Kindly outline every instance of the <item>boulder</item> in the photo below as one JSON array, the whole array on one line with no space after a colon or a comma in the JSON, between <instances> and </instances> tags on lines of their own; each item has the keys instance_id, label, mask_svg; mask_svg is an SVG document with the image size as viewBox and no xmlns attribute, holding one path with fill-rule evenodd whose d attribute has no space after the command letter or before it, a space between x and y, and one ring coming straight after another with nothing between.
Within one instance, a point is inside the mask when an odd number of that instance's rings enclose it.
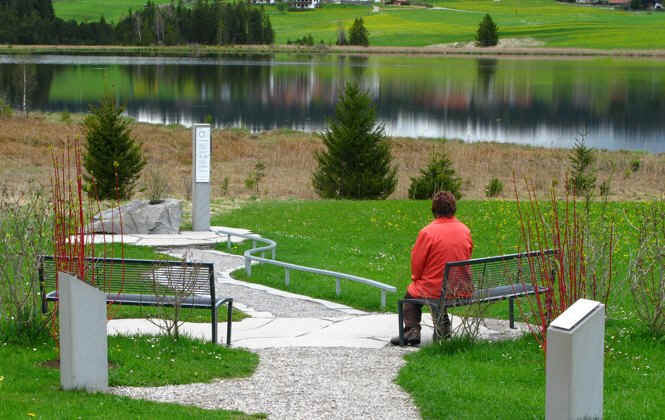
<instances>
[{"instance_id":1,"label":"boulder","mask_svg":"<svg viewBox=\"0 0 665 420\"><path fill-rule=\"evenodd\" d=\"M179 232L182 215L181 200L168 199L156 204L152 204L145 200L136 200L120 207L103 211L93 218L93 223L85 228L87 233L136 234L175 234Z\"/></svg>"}]
</instances>

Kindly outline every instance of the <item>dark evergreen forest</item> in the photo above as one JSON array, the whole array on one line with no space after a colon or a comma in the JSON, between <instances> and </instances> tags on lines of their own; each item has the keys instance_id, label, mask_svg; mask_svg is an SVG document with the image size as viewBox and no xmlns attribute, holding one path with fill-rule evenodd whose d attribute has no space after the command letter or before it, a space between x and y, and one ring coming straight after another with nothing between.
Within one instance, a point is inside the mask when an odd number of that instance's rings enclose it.
<instances>
[{"instance_id":1,"label":"dark evergreen forest","mask_svg":"<svg viewBox=\"0 0 665 420\"><path fill-rule=\"evenodd\" d=\"M242 1L234 4L223 3L219 0L198 0L190 7L186 7L181 0L159 7L149 0L141 11L129 11L127 17L114 25L105 21L102 16L98 22L80 23L72 20L66 21L56 17L51 0L0 0L0 43L15 44L80 44L171 45L193 43L213 45L222 44L272 44L274 40L274 33L268 16L264 14L263 9L251 6Z\"/></svg>"}]
</instances>

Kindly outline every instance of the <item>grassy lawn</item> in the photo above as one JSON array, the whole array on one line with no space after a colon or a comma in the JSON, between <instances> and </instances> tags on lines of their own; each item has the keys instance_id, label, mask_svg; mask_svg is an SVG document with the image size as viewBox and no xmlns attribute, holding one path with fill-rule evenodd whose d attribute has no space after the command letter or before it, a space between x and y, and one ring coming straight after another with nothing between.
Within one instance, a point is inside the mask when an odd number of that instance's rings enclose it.
<instances>
[{"instance_id":1,"label":"grassy lawn","mask_svg":"<svg viewBox=\"0 0 665 420\"><path fill-rule=\"evenodd\" d=\"M18 346L0 342L0 418L9 419L34 417L51 419L96 418L114 419L119 418L207 418L230 419L261 418L265 416L247 416L242 413L219 410L206 410L172 404L161 404L100 393L90 394L83 392L64 392L60 390L59 371L55 368L45 367L44 362L58 358L53 342L32 347ZM167 338L139 337L109 337L109 381L111 386L156 386L209 381L215 378L245 377L251 375L258 363L258 356L246 351L227 348L184 338L176 342Z\"/></svg>"},{"instance_id":2,"label":"grassy lawn","mask_svg":"<svg viewBox=\"0 0 665 420\"><path fill-rule=\"evenodd\" d=\"M545 409L545 370L543 354L534 337L526 337L517 341L495 342L478 342L471 345L454 341L440 346L431 346L406 356L407 364L399 373L397 383L412 395L424 419L526 419L543 418ZM604 401L604 419L649 419L662 418L665 402L662 398L662 385L665 378L665 340L656 340L641 332L634 321L607 320L605 346Z\"/></svg>"},{"instance_id":3,"label":"grassy lawn","mask_svg":"<svg viewBox=\"0 0 665 420\"><path fill-rule=\"evenodd\" d=\"M399 200L373 201L288 201L251 203L240 209L213 218L211 224L247 228L277 242L277 259L285 261L320 268L339 271L372 279L395 286L399 292L387 295L387 310L396 312L396 301L403 295L410 280L410 251L419 230L431 220L430 202ZM518 219L515 202L498 200L488 201L461 200L458 204L458 218L470 227L474 243L473 258L517 252L520 239ZM379 310L379 290L342 279L342 295L336 298L334 279L300 272L290 272L290 291L337 301L362 309ZM625 221L639 204L632 202L614 202L608 204L608 211L615 217L621 240L615 254L615 262L619 280L625 270L628 253L633 240ZM253 266L250 281L284 289L284 269L268 265ZM626 287L616 286L615 303L623 307L626 298ZM499 303L494 316L507 316L507 305ZM247 279L243 269L233 273L238 278ZM595 203L591 212L598 214L601 206ZM235 252L242 252L248 245L235 247ZM226 244L219 244L219 250L226 250Z\"/></svg>"},{"instance_id":4,"label":"grassy lawn","mask_svg":"<svg viewBox=\"0 0 665 420\"><path fill-rule=\"evenodd\" d=\"M107 22L117 23L122 18L128 15L128 9L135 11L142 9L146 3L146 0L115 0L111 1L89 0L54 0L53 5L57 17L65 20L69 20L73 19L80 22L98 21L103 15ZM167 4L171 0L152 0L156 4Z\"/></svg>"},{"instance_id":5,"label":"grassy lawn","mask_svg":"<svg viewBox=\"0 0 665 420\"><path fill-rule=\"evenodd\" d=\"M430 220L429 201L321 201L252 202L243 208L214 218L213 224L248 228L278 242L277 259L364 276L397 286L399 294L388 297L388 310L395 310L395 300L403 294L409 279L410 250L419 229ZM545 402L545 370L543 353L535 339L530 336L516 341L465 343L457 340L425 348L407 356L407 364L400 372L396 382L410 393L425 419L512 419L543 418ZM636 202L613 202L607 210L617 222L619 244L614 256L618 274L609 307L606 333L604 410L606 419L640 419L661 418L665 403L661 397L665 371L665 337L655 338L646 334L636 318L624 276L629 251L636 243L627 224L641 204ZM458 217L470 227L474 240L474 258L514 252L519 241L516 202L463 200L458 203ZM343 282L341 298L335 298L334 280L291 272L291 291L339 301L362 309L378 310L380 294L369 287ZM283 289L283 271L266 265L253 267L252 281ZM500 304L491 310L491 316L506 317L506 304ZM594 218L600 213L600 203L594 203L591 210ZM234 247L234 252L242 252L248 244ZM245 278L244 272L240 271L233 275Z\"/></svg>"}]
</instances>

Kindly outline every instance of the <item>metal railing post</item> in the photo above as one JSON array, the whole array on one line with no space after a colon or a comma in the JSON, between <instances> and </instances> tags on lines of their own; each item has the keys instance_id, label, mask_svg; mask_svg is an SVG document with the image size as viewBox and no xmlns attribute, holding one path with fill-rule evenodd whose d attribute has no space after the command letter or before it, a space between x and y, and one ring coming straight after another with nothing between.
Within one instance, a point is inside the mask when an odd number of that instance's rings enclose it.
<instances>
[{"instance_id":1,"label":"metal railing post","mask_svg":"<svg viewBox=\"0 0 665 420\"><path fill-rule=\"evenodd\" d=\"M251 276L251 258L247 256L245 256L245 264L246 274L249 276Z\"/></svg>"},{"instance_id":2,"label":"metal railing post","mask_svg":"<svg viewBox=\"0 0 665 420\"><path fill-rule=\"evenodd\" d=\"M382 289L381 290L381 309L384 309L386 306L386 291Z\"/></svg>"},{"instance_id":3,"label":"metal railing post","mask_svg":"<svg viewBox=\"0 0 665 420\"><path fill-rule=\"evenodd\" d=\"M340 296L341 294L341 282L340 278L336 278L336 296Z\"/></svg>"},{"instance_id":4,"label":"metal railing post","mask_svg":"<svg viewBox=\"0 0 665 420\"><path fill-rule=\"evenodd\" d=\"M285 268L285 285L288 287L290 284L290 272L288 268Z\"/></svg>"},{"instance_id":5,"label":"metal railing post","mask_svg":"<svg viewBox=\"0 0 665 420\"><path fill-rule=\"evenodd\" d=\"M231 240L231 234L227 234L227 248L230 249L231 249L232 245Z\"/></svg>"}]
</instances>

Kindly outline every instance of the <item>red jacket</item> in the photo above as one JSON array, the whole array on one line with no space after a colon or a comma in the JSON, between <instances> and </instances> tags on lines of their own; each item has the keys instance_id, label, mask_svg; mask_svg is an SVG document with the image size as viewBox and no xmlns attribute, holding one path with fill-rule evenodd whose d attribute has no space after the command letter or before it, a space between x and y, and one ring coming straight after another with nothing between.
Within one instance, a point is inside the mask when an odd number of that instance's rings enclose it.
<instances>
[{"instance_id":1,"label":"red jacket","mask_svg":"<svg viewBox=\"0 0 665 420\"><path fill-rule=\"evenodd\" d=\"M410 296L424 298L439 298L441 294L444 267L447 262L471 259L473 245L470 230L454 216L450 218L441 217L436 219L420 231L412 251L411 265L412 281L407 290ZM451 276L446 293L448 297L468 297L471 292L470 278L467 272L467 276ZM460 282L465 284L456 284Z\"/></svg>"}]
</instances>

